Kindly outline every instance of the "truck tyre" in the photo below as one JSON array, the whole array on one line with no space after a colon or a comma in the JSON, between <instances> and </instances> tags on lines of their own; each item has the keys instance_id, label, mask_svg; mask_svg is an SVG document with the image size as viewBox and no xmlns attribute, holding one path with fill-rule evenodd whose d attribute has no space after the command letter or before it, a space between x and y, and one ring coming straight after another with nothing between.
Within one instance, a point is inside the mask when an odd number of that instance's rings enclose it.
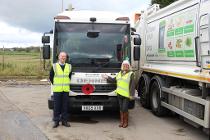
<instances>
[{"instance_id":1,"label":"truck tyre","mask_svg":"<svg viewBox=\"0 0 210 140\"><path fill-rule=\"evenodd\" d=\"M141 105L145 108L150 108L150 101L149 92L149 88L150 80L151 80L149 76L146 74L142 74L142 75L139 81L138 92L139 98L140 96L140 101Z\"/></svg>"},{"instance_id":2,"label":"truck tyre","mask_svg":"<svg viewBox=\"0 0 210 140\"><path fill-rule=\"evenodd\" d=\"M163 116L167 113L167 109L161 106L161 94L162 92L161 87L164 86L164 82L162 80L159 76L154 76L154 78L152 78L152 82L150 88L150 101L151 107L153 114L155 114L157 116Z\"/></svg>"}]
</instances>

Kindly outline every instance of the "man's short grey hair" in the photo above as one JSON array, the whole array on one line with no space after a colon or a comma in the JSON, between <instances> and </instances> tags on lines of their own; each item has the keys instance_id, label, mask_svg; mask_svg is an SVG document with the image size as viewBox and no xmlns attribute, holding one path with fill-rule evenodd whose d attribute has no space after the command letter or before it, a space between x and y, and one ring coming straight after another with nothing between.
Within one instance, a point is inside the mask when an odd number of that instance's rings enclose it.
<instances>
[{"instance_id":1,"label":"man's short grey hair","mask_svg":"<svg viewBox=\"0 0 210 140\"><path fill-rule=\"evenodd\" d=\"M59 57L62 53L66 54L67 57L67 53L63 51L59 53Z\"/></svg>"}]
</instances>

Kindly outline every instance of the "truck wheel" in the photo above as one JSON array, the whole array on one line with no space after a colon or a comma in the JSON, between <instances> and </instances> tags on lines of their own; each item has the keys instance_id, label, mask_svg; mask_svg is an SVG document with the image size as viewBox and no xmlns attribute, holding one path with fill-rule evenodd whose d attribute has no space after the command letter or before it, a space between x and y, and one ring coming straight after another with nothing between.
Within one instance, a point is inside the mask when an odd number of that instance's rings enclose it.
<instances>
[{"instance_id":1,"label":"truck wheel","mask_svg":"<svg viewBox=\"0 0 210 140\"><path fill-rule=\"evenodd\" d=\"M140 98L140 102L143 107L146 108L150 108L150 103L149 92L149 88L150 78L147 74L143 74L140 79L139 81L138 94Z\"/></svg>"},{"instance_id":2,"label":"truck wheel","mask_svg":"<svg viewBox=\"0 0 210 140\"><path fill-rule=\"evenodd\" d=\"M153 79L154 79L154 81L151 86L150 91L150 99L151 107L153 114L155 114L157 116L164 116L166 114L167 110L167 109L161 106L161 91L162 93L161 89L162 85L163 85L160 78L155 76Z\"/></svg>"}]
</instances>

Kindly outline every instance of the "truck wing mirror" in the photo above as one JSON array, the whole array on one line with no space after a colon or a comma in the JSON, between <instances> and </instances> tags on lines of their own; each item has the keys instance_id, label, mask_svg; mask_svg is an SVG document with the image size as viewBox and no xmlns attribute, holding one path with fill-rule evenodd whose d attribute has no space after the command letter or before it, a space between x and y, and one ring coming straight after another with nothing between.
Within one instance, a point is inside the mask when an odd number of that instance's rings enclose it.
<instances>
[{"instance_id":1,"label":"truck wing mirror","mask_svg":"<svg viewBox=\"0 0 210 140\"><path fill-rule=\"evenodd\" d=\"M50 30L49 33L52 34L53 34L53 30Z\"/></svg>"},{"instance_id":2,"label":"truck wing mirror","mask_svg":"<svg viewBox=\"0 0 210 140\"><path fill-rule=\"evenodd\" d=\"M87 35L87 37L92 38L97 38L99 35L100 31L98 30L88 30Z\"/></svg>"},{"instance_id":3,"label":"truck wing mirror","mask_svg":"<svg viewBox=\"0 0 210 140\"><path fill-rule=\"evenodd\" d=\"M116 48L117 46L117 57L118 61L120 61L121 62L123 57L122 44L117 44Z\"/></svg>"},{"instance_id":4,"label":"truck wing mirror","mask_svg":"<svg viewBox=\"0 0 210 140\"><path fill-rule=\"evenodd\" d=\"M133 54L134 52L134 61L139 61L140 59L140 47L139 46L135 46L133 52L134 50Z\"/></svg>"},{"instance_id":5,"label":"truck wing mirror","mask_svg":"<svg viewBox=\"0 0 210 140\"><path fill-rule=\"evenodd\" d=\"M43 48L43 59L50 59L50 45L44 45Z\"/></svg>"},{"instance_id":6,"label":"truck wing mirror","mask_svg":"<svg viewBox=\"0 0 210 140\"><path fill-rule=\"evenodd\" d=\"M134 40L134 45L139 45L140 47L141 43L141 38L139 37L135 37Z\"/></svg>"},{"instance_id":7,"label":"truck wing mirror","mask_svg":"<svg viewBox=\"0 0 210 140\"><path fill-rule=\"evenodd\" d=\"M48 43L50 43L50 36L42 36L42 42L43 44Z\"/></svg>"}]
</instances>

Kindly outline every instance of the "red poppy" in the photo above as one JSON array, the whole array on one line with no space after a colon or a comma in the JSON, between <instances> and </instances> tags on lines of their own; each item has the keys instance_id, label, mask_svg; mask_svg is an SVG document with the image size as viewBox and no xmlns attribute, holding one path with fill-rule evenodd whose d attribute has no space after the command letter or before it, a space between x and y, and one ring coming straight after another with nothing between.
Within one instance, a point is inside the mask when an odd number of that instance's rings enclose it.
<instances>
[{"instance_id":1,"label":"red poppy","mask_svg":"<svg viewBox=\"0 0 210 140\"><path fill-rule=\"evenodd\" d=\"M94 90L94 86L90 84L85 84L87 85L83 85L82 88L82 92L87 95L91 94L91 92L92 94Z\"/></svg>"}]
</instances>

